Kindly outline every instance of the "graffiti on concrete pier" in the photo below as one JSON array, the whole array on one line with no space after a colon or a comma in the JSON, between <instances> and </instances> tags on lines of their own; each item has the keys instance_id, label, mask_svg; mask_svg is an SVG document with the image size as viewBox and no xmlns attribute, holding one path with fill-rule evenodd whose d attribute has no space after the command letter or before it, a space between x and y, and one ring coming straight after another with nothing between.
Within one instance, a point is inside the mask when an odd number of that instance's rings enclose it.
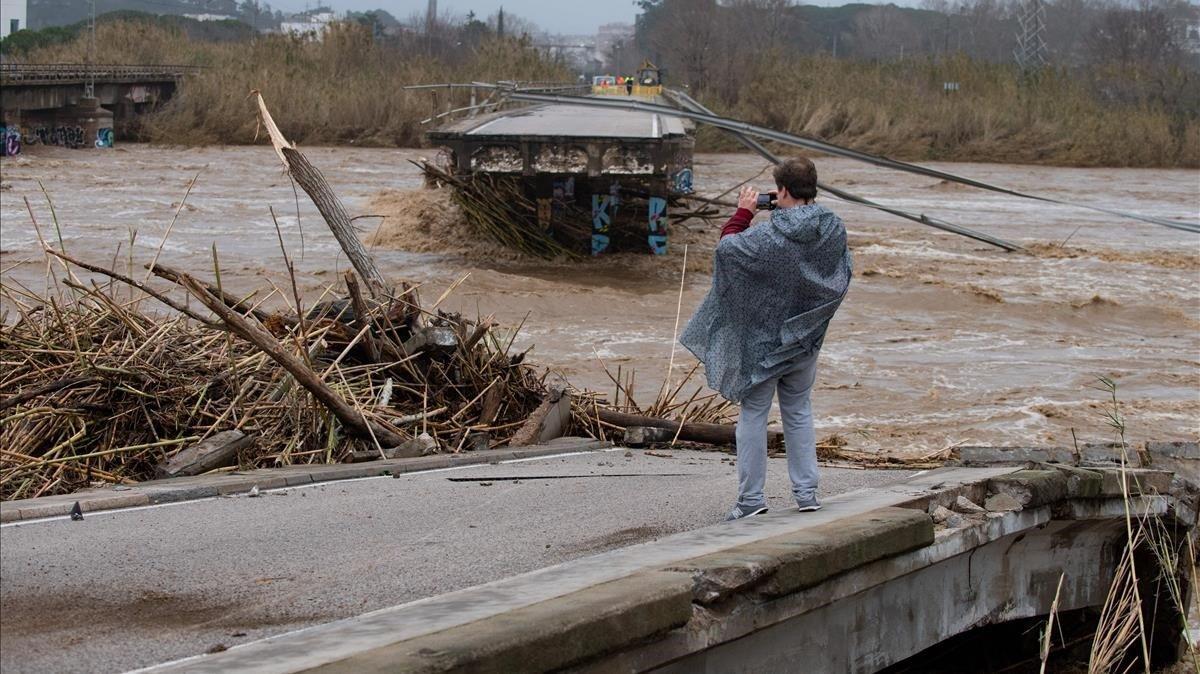
<instances>
[{"instance_id":1,"label":"graffiti on concrete pier","mask_svg":"<svg viewBox=\"0 0 1200 674\"><path fill-rule=\"evenodd\" d=\"M21 135L19 127L14 126L10 127L4 127L0 126L0 156L15 156L20 154L21 150Z\"/></svg>"}]
</instances>

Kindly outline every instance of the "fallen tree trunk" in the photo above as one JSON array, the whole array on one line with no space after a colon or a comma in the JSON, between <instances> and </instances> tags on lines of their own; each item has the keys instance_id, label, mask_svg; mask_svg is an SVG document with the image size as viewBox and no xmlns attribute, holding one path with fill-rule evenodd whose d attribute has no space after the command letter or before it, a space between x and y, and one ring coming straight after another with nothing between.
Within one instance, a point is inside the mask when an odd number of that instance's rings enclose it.
<instances>
[{"instance_id":1,"label":"fallen tree trunk","mask_svg":"<svg viewBox=\"0 0 1200 674\"><path fill-rule=\"evenodd\" d=\"M179 281L188 291L218 316L230 330L255 346L277 362L329 410L334 414L348 431L361 438L376 441L383 447L393 447L404 443L406 439L385 426L371 421L363 414L349 404L293 354L284 349L277 339L261 328L249 322L211 293L199 281L183 273Z\"/></svg>"},{"instance_id":2,"label":"fallen tree trunk","mask_svg":"<svg viewBox=\"0 0 1200 674\"><path fill-rule=\"evenodd\" d=\"M678 433L678 440L721 445L736 445L736 424L684 423L681 431L679 422L658 418L622 412L601 407L598 411L600 420L606 423L623 428L634 427L650 427L664 429ZM769 431L767 435L768 447L781 447L783 443L783 433L776 431Z\"/></svg>"},{"instance_id":3,"label":"fallen tree trunk","mask_svg":"<svg viewBox=\"0 0 1200 674\"><path fill-rule=\"evenodd\" d=\"M639 448L655 444L672 443L675 439L675 432L669 429L643 426L627 426L625 432L623 444L629 447Z\"/></svg>"},{"instance_id":4,"label":"fallen tree trunk","mask_svg":"<svg viewBox=\"0 0 1200 674\"><path fill-rule=\"evenodd\" d=\"M255 441L255 436L238 430L229 430L215 434L196 444L183 449L168 461L160 465L157 470L159 476L165 478L196 475L234 463L239 451L250 446Z\"/></svg>"}]
</instances>

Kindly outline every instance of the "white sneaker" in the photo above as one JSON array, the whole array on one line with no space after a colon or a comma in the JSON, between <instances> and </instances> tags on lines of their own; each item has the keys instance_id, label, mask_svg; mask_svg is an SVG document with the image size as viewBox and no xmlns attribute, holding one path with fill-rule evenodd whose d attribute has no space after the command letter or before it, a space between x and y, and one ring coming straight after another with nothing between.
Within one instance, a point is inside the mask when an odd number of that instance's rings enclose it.
<instances>
[{"instance_id":1,"label":"white sneaker","mask_svg":"<svg viewBox=\"0 0 1200 674\"><path fill-rule=\"evenodd\" d=\"M814 496L806 500L797 500L797 504L799 512L808 512L820 510L822 506Z\"/></svg>"},{"instance_id":2,"label":"white sneaker","mask_svg":"<svg viewBox=\"0 0 1200 674\"><path fill-rule=\"evenodd\" d=\"M746 518L763 513L768 512L768 508L765 504L760 506L751 506L735 505L731 511L726 515L725 522Z\"/></svg>"}]
</instances>

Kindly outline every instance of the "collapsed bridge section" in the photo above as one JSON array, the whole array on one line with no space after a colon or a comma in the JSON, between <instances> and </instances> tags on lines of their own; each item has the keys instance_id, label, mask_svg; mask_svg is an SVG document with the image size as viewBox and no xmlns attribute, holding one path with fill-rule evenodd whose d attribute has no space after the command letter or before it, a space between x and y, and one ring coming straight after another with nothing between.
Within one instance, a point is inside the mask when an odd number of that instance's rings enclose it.
<instances>
[{"instance_id":1,"label":"collapsed bridge section","mask_svg":"<svg viewBox=\"0 0 1200 674\"><path fill-rule=\"evenodd\" d=\"M667 212L670 195L692 191L692 160L694 140L690 134L691 125L682 119L653 112L603 110L572 105L540 105L462 120L427 134L432 143L449 149L448 173L461 183L500 194L517 217L509 225L549 238L568 252L598 254L621 251L667 253L669 238Z\"/></svg>"}]
</instances>

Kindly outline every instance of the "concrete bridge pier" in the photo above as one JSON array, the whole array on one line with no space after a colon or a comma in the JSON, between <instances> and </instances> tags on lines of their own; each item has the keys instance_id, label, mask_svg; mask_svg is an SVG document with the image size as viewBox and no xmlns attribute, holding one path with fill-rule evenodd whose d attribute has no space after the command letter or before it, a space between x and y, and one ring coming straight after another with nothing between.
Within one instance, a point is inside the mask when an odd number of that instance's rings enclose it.
<instances>
[{"instance_id":1,"label":"concrete bridge pier","mask_svg":"<svg viewBox=\"0 0 1200 674\"><path fill-rule=\"evenodd\" d=\"M5 155L18 155L22 148L31 145L56 145L75 149L90 148L112 148L114 143L114 113L100 105L99 99L82 97L60 108L49 110L31 110L9 109L2 111L2 125L4 129Z\"/></svg>"},{"instance_id":2,"label":"concrete bridge pier","mask_svg":"<svg viewBox=\"0 0 1200 674\"><path fill-rule=\"evenodd\" d=\"M100 105L99 99L94 98L80 98L76 105L68 108L63 113L64 118L74 116L74 122L83 131L84 147L88 147L88 141L92 141L90 147L105 149L113 147L113 128L114 114ZM73 120L67 119L68 124Z\"/></svg>"}]
</instances>

